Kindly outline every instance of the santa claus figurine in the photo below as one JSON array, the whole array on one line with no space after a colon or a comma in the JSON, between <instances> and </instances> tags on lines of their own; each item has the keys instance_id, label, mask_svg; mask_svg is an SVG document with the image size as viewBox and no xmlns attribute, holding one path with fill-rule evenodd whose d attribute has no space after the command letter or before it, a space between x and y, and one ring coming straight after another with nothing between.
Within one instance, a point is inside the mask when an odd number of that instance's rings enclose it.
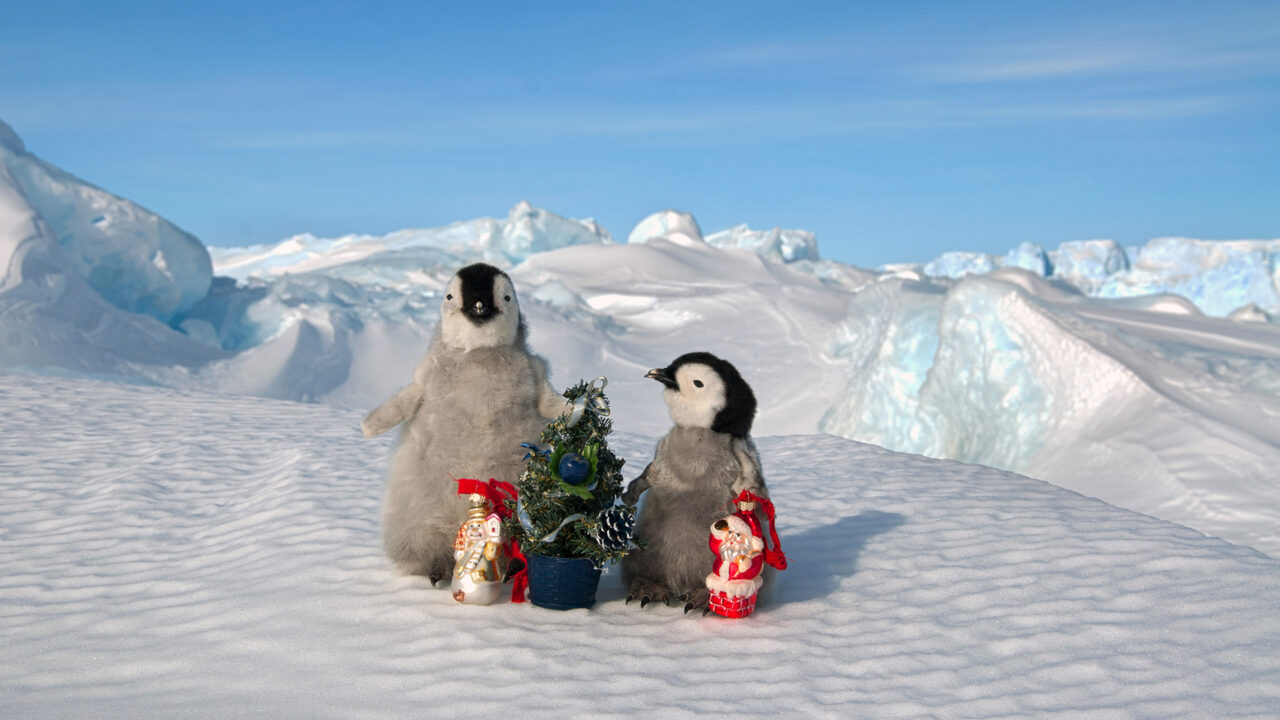
<instances>
[{"instance_id":1,"label":"santa claus figurine","mask_svg":"<svg viewBox=\"0 0 1280 720\"><path fill-rule=\"evenodd\" d=\"M742 618L752 613L758 592L764 581L760 576L766 562L780 571L786 568L786 559L781 550L774 526L774 507L770 501L744 490L735 501L738 511L715 522L711 527L709 546L715 557L712 573L707 576L706 584L710 594L709 609L727 618ZM763 506L768 521L772 549L766 546L759 522L754 513L757 503Z\"/></svg>"}]
</instances>

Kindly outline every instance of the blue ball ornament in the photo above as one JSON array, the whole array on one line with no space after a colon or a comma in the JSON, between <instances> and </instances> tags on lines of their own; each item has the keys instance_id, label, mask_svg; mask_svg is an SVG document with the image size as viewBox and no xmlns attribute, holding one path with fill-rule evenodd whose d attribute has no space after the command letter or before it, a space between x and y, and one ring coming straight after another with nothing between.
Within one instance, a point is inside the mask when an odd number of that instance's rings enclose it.
<instances>
[{"instance_id":1,"label":"blue ball ornament","mask_svg":"<svg viewBox=\"0 0 1280 720\"><path fill-rule=\"evenodd\" d=\"M587 481L591 471L590 462L579 453L569 452L563 455L559 462L558 471L560 478L571 485L581 485Z\"/></svg>"}]
</instances>

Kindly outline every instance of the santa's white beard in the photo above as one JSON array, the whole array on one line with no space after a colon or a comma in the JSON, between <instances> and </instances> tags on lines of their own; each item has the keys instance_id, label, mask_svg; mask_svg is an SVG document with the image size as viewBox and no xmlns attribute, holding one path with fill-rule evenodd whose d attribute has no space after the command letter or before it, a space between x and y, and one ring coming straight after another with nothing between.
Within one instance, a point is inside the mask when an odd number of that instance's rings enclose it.
<instances>
[{"instance_id":1,"label":"santa's white beard","mask_svg":"<svg viewBox=\"0 0 1280 720\"><path fill-rule=\"evenodd\" d=\"M721 543L719 551L720 557L724 564L722 567L722 574L728 576L730 565L735 563L740 559L748 559L750 551L750 546L749 542L731 542L727 540Z\"/></svg>"}]
</instances>

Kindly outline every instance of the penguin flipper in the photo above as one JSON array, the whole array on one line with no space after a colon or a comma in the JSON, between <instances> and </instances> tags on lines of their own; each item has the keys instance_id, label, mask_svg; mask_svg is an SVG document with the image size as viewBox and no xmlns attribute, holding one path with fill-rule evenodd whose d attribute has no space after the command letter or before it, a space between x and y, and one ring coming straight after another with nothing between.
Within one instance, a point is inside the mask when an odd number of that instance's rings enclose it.
<instances>
[{"instance_id":1,"label":"penguin flipper","mask_svg":"<svg viewBox=\"0 0 1280 720\"><path fill-rule=\"evenodd\" d=\"M361 423L362 435L367 438L374 437L382 434L409 418L416 410L423 400L424 386L415 383L407 386L395 394L382 405L368 413Z\"/></svg>"},{"instance_id":2,"label":"penguin flipper","mask_svg":"<svg viewBox=\"0 0 1280 720\"><path fill-rule=\"evenodd\" d=\"M758 456L753 444L749 438L734 438L731 443L733 453L739 464L739 473L732 486L732 492L736 496L743 490L748 490L761 497L769 497L765 484Z\"/></svg>"},{"instance_id":3,"label":"penguin flipper","mask_svg":"<svg viewBox=\"0 0 1280 720\"><path fill-rule=\"evenodd\" d=\"M639 476L628 485L622 496L623 502L628 505L635 505L638 501L642 493L650 488L648 476L653 463L650 463Z\"/></svg>"},{"instance_id":4,"label":"penguin flipper","mask_svg":"<svg viewBox=\"0 0 1280 720\"><path fill-rule=\"evenodd\" d=\"M530 363L535 379L539 385L538 400L538 413L548 420L554 420L572 409L573 403L565 398L555 390L548 379L549 371L546 361L538 355L529 354Z\"/></svg>"}]
</instances>

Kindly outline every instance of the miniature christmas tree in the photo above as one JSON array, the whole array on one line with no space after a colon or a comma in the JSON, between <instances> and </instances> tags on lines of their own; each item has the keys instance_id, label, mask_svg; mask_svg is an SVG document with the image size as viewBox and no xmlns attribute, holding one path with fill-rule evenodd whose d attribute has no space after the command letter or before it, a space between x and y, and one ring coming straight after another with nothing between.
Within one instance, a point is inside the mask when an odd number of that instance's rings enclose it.
<instances>
[{"instance_id":1,"label":"miniature christmas tree","mask_svg":"<svg viewBox=\"0 0 1280 720\"><path fill-rule=\"evenodd\" d=\"M607 381L602 377L590 383L582 381L566 390L563 395L575 404L573 410L548 424L537 444L527 444L526 468L518 482L519 501L507 501L516 514L507 523L509 534L519 540L523 553L548 557L589 559L597 569L607 562L620 560L629 550L635 507L614 506L623 491L621 468L625 462L609 449L607 438L612 429L607 398L602 394Z\"/></svg>"}]
</instances>

